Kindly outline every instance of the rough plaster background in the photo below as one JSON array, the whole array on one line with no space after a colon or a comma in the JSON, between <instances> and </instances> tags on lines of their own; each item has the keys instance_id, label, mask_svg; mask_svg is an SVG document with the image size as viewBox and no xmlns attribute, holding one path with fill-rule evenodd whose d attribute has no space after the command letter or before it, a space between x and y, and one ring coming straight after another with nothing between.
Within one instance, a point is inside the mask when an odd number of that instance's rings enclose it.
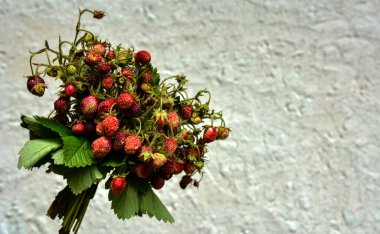
<instances>
[{"instance_id":1,"label":"rough plaster background","mask_svg":"<svg viewBox=\"0 0 380 234\"><path fill-rule=\"evenodd\" d=\"M46 175L42 170L26 171L16 169L17 153L27 139L27 132L19 127L19 114L48 114L55 98L54 82L43 98L34 97L27 93L24 76L28 74L28 51L41 48L46 38L53 46L59 34L68 39L73 38L77 6L105 10L108 14L104 20L98 21L88 18L84 21L88 27L114 43L132 44L138 49L146 49L152 52L153 61L164 74L185 73L190 79L189 88L193 91L207 86L213 94L213 108L224 110L225 117L233 130L232 136L226 141L211 147L207 172L199 190L192 188L185 191L180 190L176 181L172 181L158 194L176 218L174 226L148 218L134 219L127 222L119 221L113 214L105 192L100 189L90 205L80 233L362 233L380 233L380 118L379 81L380 61L380 1L346 0L275 1L261 0L214 1L210 0L90 1L24 1L0 0L0 33L1 119L0 208L0 234L56 233L61 221L52 221L44 214L56 194L65 185L61 179Z\"/></svg>"}]
</instances>

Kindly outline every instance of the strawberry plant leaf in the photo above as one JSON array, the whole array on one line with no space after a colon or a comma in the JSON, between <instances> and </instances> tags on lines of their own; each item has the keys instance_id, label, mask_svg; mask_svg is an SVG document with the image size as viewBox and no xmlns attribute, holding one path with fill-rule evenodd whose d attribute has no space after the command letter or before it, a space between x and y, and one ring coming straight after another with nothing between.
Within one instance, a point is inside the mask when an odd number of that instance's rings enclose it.
<instances>
[{"instance_id":1,"label":"strawberry plant leaf","mask_svg":"<svg viewBox=\"0 0 380 234\"><path fill-rule=\"evenodd\" d=\"M64 164L69 167L82 167L90 165L93 163L90 143L87 139L83 138L79 138L74 136L66 136L62 137L63 142L64 156Z\"/></svg>"},{"instance_id":2,"label":"strawberry plant leaf","mask_svg":"<svg viewBox=\"0 0 380 234\"><path fill-rule=\"evenodd\" d=\"M76 195L80 194L82 192L88 188L94 183L103 178L103 174L102 173L96 165L92 165L94 166L90 166L82 168L77 168L71 169L66 172L65 171L63 175L67 180L67 182L72 192Z\"/></svg>"},{"instance_id":3,"label":"strawberry plant leaf","mask_svg":"<svg viewBox=\"0 0 380 234\"><path fill-rule=\"evenodd\" d=\"M147 214L150 218L151 217L155 216L156 219L160 221L161 220L165 222L174 223L174 219L173 217L162 202L161 201L154 192L150 186L146 191L145 193L140 193L140 210L143 214Z\"/></svg>"},{"instance_id":4,"label":"strawberry plant leaf","mask_svg":"<svg viewBox=\"0 0 380 234\"><path fill-rule=\"evenodd\" d=\"M136 215L139 211L139 202L138 191L132 182L130 184L128 180L127 190L126 188L121 194L117 196L112 193L110 189L109 192L109 199L111 202L111 207L114 211L118 218L123 220L128 219Z\"/></svg>"},{"instance_id":5,"label":"strawberry plant leaf","mask_svg":"<svg viewBox=\"0 0 380 234\"><path fill-rule=\"evenodd\" d=\"M37 139L33 140L29 140L21 150L20 149L19 155L20 155L18 163L18 168L22 168L23 167L27 169L29 169L33 167L36 163L42 159L51 152L61 147L62 147L62 143L60 139Z\"/></svg>"},{"instance_id":6,"label":"strawberry plant leaf","mask_svg":"<svg viewBox=\"0 0 380 234\"><path fill-rule=\"evenodd\" d=\"M32 139L51 138L56 138L60 136L56 133L50 130L49 128L45 127L37 121L32 117L21 115L21 126L30 130L30 137L31 141Z\"/></svg>"},{"instance_id":7,"label":"strawberry plant leaf","mask_svg":"<svg viewBox=\"0 0 380 234\"><path fill-rule=\"evenodd\" d=\"M52 154L52 159L54 160L54 164L59 165L64 165L64 149L60 149L56 151Z\"/></svg>"},{"instance_id":8,"label":"strawberry plant leaf","mask_svg":"<svg viewBox=\"0 0 380 234\"><path fill-rule=\"evenodd\" d=\"M44 117L34 116L35 119L42 125L57 133L62 137L72 135L72 131L63 125L55 121Z\"/></svg>"}]
</instances>

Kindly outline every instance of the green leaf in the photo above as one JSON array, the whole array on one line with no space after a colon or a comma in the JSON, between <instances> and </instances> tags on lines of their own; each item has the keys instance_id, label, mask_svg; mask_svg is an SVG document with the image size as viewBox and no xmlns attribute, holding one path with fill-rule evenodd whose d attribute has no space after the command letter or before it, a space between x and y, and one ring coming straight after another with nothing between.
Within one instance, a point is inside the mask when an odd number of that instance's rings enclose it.
<instances>
[{"instance_id":1,"label":"green leaf","mask_svg":"<svg viewBox=\"0 0 380 234\"><path fill-rule=\"evenodd\" d=\"M52 159L54 160L54 164L59 165L64 165L64 149L60 149L56 151L52 154Z\"/></svg>"},{"instance_id":2,"label":"green leaf","mask_svg":"<svg viewBox=\"0 0 380 234\"><path fill-rule=\"evenodd\" d=\"M140 193L140 209L142 213L146 213L150 217L151 217L155 216L157 220L167 222L174 223L174 219L165 206L153 191L150 187L146 190L145 195L144 193Z\"/></svg>"},{"instance_id":3,"label":"green leaf","mask_svg":"<svg viewBox=\"0 0 380 234\"><path fill-rule=\"evenodd\" d=\"M80 194L80 193L88 188L94 183L103 178L103 175L96 165L92 165L94 166L90 166L82 168L78 168L72 169L64 173L64 176L67 180L67 182L72 192L76 195Z\"/></svg>"},{"instance_id":4,"label":"green leaf","mask_svg":"<svg viewBox=\"0 0 380 234\"><path fill-rule=\"evenodd\" d=\"M30 139L57 138L59 135L48 128L45 127L36 120L34 118L22 115L21 116L21 126L30 130Z\"/></svg>"},{"instance_id":5,"label":"green leaf","mask_svg":"<svg viewBox=\"0 0 380 234\"><path fill-rule=\"evenodd\" d=\"M21 150L20 149L19 155L20 155L18 163L18 168L19 168L23 167L28 169L32 168L35 164L51 152L61 147L62 147L62 143L60 139L37 139L33 140L29 140Z\"/></svg>"},{"instance_id":6,"label":"green leaf","mask_svg":"<svg viewBox=\"0 0 380 234\"><path fill-rule=\"evenodd\" d=\"M55 121L44 117L34 116L34 117L39 123L57 133L62 137L72 135L72 131L63 125Z\"/></svg>"},{"instance_id":7,"label":"green leaf","mask_svg":"<svg viewBox=\"0 0 380 234\"><path fill-rule=\"evenodd\" d=\"M109 192L109 200L112 201L111 206L118 218L123 220L128 219L136 215L139 211L139 202L138 191L134 185L128 181L127 189L124 190L121 194L117 196L112 193L110 189Z\"/></svg>"},{"instance_id":8,"label":"green leaf","mask_svg":"<svg viewBox=\"0 0 380 234\"><path fill-rule=\"evenodd\" d=\"M92 156L91 146L90 143L87 139L83 138L79 138L74 136L64 136L62 138L64 146L64 162L66 166L71 167L82 167L90 165L93 163Z\"/></svg>"}]
</instances>

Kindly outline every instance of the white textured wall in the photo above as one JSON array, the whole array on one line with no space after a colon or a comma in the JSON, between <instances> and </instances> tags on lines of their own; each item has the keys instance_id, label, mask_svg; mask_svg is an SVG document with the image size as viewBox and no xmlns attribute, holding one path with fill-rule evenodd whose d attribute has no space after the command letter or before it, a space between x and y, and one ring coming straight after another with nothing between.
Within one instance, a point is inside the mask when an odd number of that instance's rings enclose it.
<instances>
[{"instance_id":1,"label":"white textured wall","mask_svg":"<svg viewBox=\"0 0 380 234\"><path fill-rule=\"evenodd\" d=\"M189 87L191 92L207 86L213 94L213 108L224 110L225 118L234 131L227 141L214 144L211 148L206 175L198 190L194 188L182 191L176 181L172 181L158 194L176 218L175 225L161 223L149 218L136 218L126 222L119 221L112 213L105 191L100 189L90 206L81 229L81 233L314 233L322 234L357 233L380 233L380 30L380 2L373 0L312 0L308 1L284 0L215 0L85 1L73 2L47 0L43 1L0 0L0 114L0 145L0 234L57 233L60 221L52 221L44 214L55 195L64 185L63 181L40 170L29 171L16 169L17 153L27 139L28 133L19 127L19 113L46 115L51 109L55 91L53 85L42 99L28 94L23 76L28 75L28 51L41 48L46 38L54 45L59 33L65 38L72 39L77 15L76 6L100 9L107 11L107 18L98 22L89 17L84 21L88 27L114 43L132 44L138 49L146 49L152 52L153 61L164 74L185 73L190 79Z\"/></svg>"}]
</instances>

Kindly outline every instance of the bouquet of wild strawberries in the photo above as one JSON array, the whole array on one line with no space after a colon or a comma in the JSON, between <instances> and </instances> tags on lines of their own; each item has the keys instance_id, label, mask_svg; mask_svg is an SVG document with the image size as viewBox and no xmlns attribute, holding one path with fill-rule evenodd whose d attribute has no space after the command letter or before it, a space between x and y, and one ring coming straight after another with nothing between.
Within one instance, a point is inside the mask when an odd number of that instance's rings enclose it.
<instances>
[{"instance_id":1,"label":"bouquet of wild strawberries","mask_svg":"<svg viewBox=\"0 0 380 234\"><path fill-rule=\"evenodd\" d=\"M54 103L54 110L47 118L36 116L31 117L21 116L21 126L30 130L30 139L21 150L18 165L28 170L48 163L47 172L62 175L67 181L67 186L58 194L46 214L54 220L57 216L63 220L61 233L77 232L82 221L89 202L93 197L101 180L106 179L105 185L109 192L111 206L118 218L125 219L146 214L166 222L174 222L173 218L151 188L160 189L173 175L184 174L180 182L180 188L185 189L190 183L197 187L203 174L207 144L219 139L226 139L230 131L225 125L221 112L209 109L210 95L207 90L201 90L193 97L188 97L184 84L188 81L183 75L168 77L161 80L156 68L150 63L151 57L150 53L143 50L135 53L133 48L124 48L120 45L113 47L109 42L100 40L91 32L81 28L81 16L88 11L94 18L101 19L105 13L101 11L79 10L79 15L74 42L59 39L58 50L52 49L46 40L44 49L31 53L30 62L32 75L28 76L27 87L32 94L42 96L47 86L41 75L53 77L62 81L59 97ZM47 63L33 63L34 56L44 54L47 58ZM198 172L200 179L193 178Z\"/></svg>"}]
</instances>

